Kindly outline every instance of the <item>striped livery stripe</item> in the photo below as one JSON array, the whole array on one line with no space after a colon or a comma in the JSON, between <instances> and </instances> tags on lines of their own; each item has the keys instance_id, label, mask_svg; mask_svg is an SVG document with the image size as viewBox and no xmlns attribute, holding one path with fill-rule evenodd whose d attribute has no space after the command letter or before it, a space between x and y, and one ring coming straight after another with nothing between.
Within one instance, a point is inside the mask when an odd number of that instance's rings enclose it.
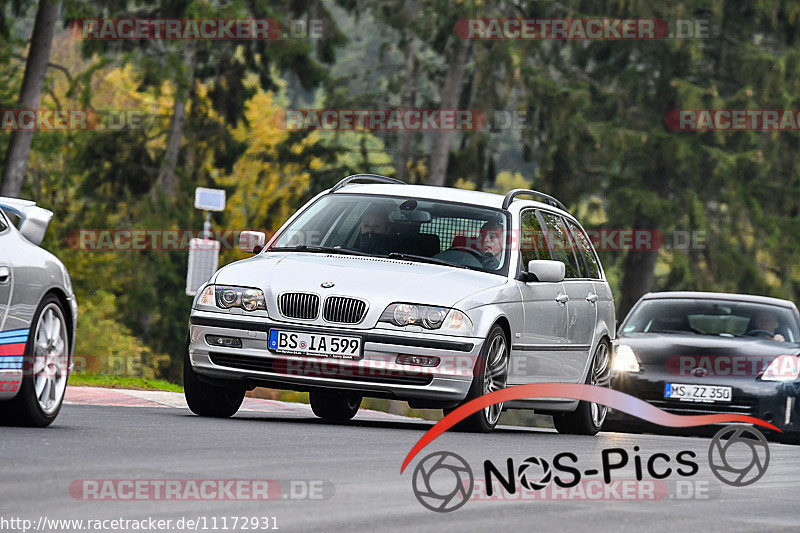
<instances>
[{"instance_id":1,"label":"striped livery stripe","mask_svg":"<svg viewBox=\"0 0 800 533\"><path fill-rule=\"evenodd\" d=\"M29 329L19 329L0 333L0 370L18 370L22 368L23 364L23 356L27 339L29 333Z\"/></svg>"},{"instance_id":2,"label":"striped livery stripe","mask_svg":"<svg viewBox=\"0 0 800 533\"><path fill-rule=\"evenodd\" d=\"M21 342L26 342L30 329L18 329L4 332L0 332L0 345L5 344Z\"/></svg>"}]
</instances>

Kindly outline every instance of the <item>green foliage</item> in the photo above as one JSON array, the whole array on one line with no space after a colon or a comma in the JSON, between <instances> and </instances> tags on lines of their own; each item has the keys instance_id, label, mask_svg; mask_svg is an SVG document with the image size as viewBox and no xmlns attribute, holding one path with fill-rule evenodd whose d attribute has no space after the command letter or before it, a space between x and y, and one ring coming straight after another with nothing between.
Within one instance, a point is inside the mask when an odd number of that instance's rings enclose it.
<instances>
[{"instance_id":1,"label":"green foliage","mask_svg":"<svg viewBox=\"0 0 800 533\"><path fill-rule=\"evenodd\" d=\"M653 289L693 289L756 293L795 299L800 295L800 244L793 237L800 222L800 136L795 132L674 132L664 122L668 111L685 108L800 109L800 2L777 0L748 4L715 0L678 3L624 0L609 4L595 0L495 4L476 1L408 0L295 2L290 0L193 2L64 2L64 17L274 17L287 29L291 20L310 17L324 20L324 38L207 42L76 41L61 25L54 44L48 75L41 106L65 109L132 109L148 115L144 127L118 131L41 132L35 135L23 194L56 212L44 245L66 262L81 304L77 354L96 358L98 372L112 372L113 357L132 356L147 377L179 378L190 299L183 293L187 252L155 251L93 252L79 249L67 238L80 229L198 229L203 217L190 206L195 186L223 187L228 192L228 210L212 216L215 229L276 229L300 204L349 173L368 172L392 175L402 136L394 132L286 131L275 121L285 109L306 107L368 109L401 108L408 86L413 108L437 108L456 39L452 25L462 17L618 17L710 20L711 38L645 41L472 41L460 107L484 111L491 122L497 109L523 115L523 128L488 128L455 136L446 182L459 187L503 193L512 188L532 187L561 198L589 229L657 229L669 237L673 231L699 231L705 247L688 251L661 250L646 269L628 259L641 252L605 251L600 254L618 301L634 292L629 281L654 271ZM19 92L33 8L15 0L0 8L0 103L11 108ZM150 198L163 159L174 101L184 95L189 103L178 162L179 192L170 208ZM409 182L423 182L427 176L431 134L413 134L408 158ZM194 69L185 64L185 46L197 47ZM245 256L228 249L220 257L223 264ZM0 130L0 152L7 147L8 132ZM409 75L405 67L410 52L415 67Z\"/></svg>"}]
</instances>

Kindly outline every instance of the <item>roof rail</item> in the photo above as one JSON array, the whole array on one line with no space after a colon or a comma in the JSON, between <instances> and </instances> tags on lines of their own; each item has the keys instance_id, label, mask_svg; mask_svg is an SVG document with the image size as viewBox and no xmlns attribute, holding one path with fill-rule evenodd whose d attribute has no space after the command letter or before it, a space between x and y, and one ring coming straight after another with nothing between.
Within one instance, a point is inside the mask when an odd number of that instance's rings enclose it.
<instances>
[{"instance_id":1,"label":"roof rail","mask_svg":"<svg viewBox=\"0 0 800 533\"><path fill-rule=\"evenodd\" d=\"M505 196L502 206L503 209L507 209L516 197L522 195L528 195L535 196L543 200L543 203L560 209L564 211L568 211L564 204L554 197L537 191L526 189L515 189L508 192Z\"/></svg>"},{"instance_id":2,"label":"roof rail","mask_svg":"<svg viewBox=\"0 0 800 533\"><path fill-rule=\"evenodd\" d=\"M369 180L370 181L379 183L400 184L405 185L406 183L397 179L373 174L357 174L346 177L331 188L329 194L333 193L344 187L354 180L359 179Z\"/></svg>"}]
</instances>

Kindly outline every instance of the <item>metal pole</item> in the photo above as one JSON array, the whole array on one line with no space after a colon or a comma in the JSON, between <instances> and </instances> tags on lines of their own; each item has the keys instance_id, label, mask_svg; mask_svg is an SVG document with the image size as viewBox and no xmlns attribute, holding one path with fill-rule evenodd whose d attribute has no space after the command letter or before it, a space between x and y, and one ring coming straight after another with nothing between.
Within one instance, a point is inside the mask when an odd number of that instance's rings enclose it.
<instances>
[{"instance_id":1,"label":"metal pole","mask_svg":"<svg viewBox=\"0 0 800 533\"><path fill-rule=\"evenodd\" d=\"M203 229L203 239L211 239L212 235L211 230L211 216L209 211L205 211L205 219Z\"/></svg>"}]
</instances>

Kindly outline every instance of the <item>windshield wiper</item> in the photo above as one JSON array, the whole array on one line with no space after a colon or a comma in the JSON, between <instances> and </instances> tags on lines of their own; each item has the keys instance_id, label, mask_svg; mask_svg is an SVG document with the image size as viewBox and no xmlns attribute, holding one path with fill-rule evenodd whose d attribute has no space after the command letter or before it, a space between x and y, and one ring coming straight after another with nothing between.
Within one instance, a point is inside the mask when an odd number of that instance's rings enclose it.
<instances>
[{"instance_id":1,"label":"windshield wiper","mask_svg":"<svg viewBox=\"0 0 800 533\"><path fill-rule=\"evenodd\" d=\"M316 253L327 253L347 255L367 256L368 254L353 250L333 247L310 245L296 245L298 246L275 247L268 250L269 251L294 251Z\"/></svg>"},{"instance_id":2,"label":"windshield wiper","mask_svg":"<svg viewBox=\"0 0 800 533\"><path fill-rule=\"evenodd\" d=\"M394 252L382 257L385 257L391 259L396 259L434 264L438 265L462 268L468 268L467 266L442 260L420 255L401 253Z\"/></svg>"}]
</instances>

